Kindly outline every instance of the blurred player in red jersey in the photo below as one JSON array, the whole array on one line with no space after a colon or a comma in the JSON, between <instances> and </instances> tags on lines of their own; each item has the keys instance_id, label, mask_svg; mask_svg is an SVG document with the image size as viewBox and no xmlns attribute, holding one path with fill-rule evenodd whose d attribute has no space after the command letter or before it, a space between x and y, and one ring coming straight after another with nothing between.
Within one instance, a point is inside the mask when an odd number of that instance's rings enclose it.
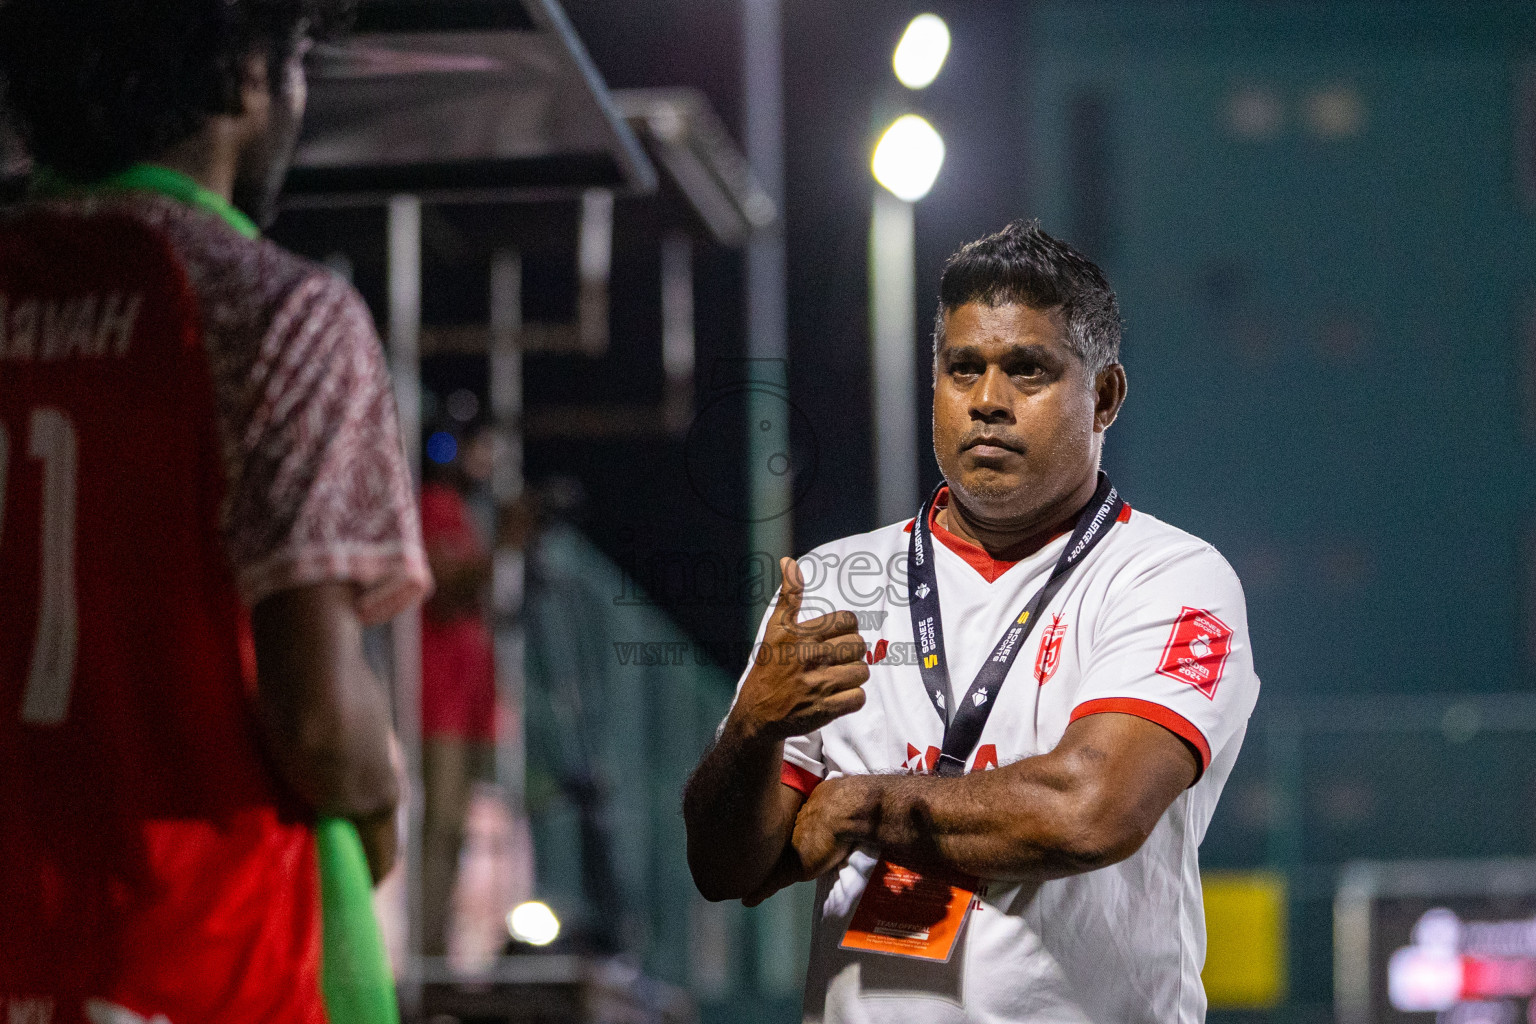
<instances>
[{"instance_id":1,"label":"blurred player in red jersey","mask_svg":"<svg viewBox=\"0 0 1536 1024\"><path fill-rule=\"evenodd\" d=\"M324 0L12 0L0 6L0 63L9 107L40 168L34 199L0 215L0 769L0 1002L12 1022L326 1022L320 987L321 921L313 823L322 815L355 821L376 879L391 866L398 784L391 764L389 702L364 660L359 631L416 603L431 585L387 375L370 314L350 285L257 236L293 148L303 109L305 39L333 14Z\"/></svg>"},{"instance_id":2,"label":"blurred player in red jersey","mask_svg":"<svg viewBox=\"0 0 1536 1024\"><path fill-rule=\"evenodd\" d=\"M439 465L429 452L421 498L423 538L437 590L424 609L422 632L422 707L424 810L423 833L423 937L425 953L439 955L447 953L451 898L473 783L493 781L496 701L493 639L486 620L485 600L492 576L489 541L464 492L489 471L491 434L483 430L471 436L453 458Z\"/></svg>"}]
</instances>

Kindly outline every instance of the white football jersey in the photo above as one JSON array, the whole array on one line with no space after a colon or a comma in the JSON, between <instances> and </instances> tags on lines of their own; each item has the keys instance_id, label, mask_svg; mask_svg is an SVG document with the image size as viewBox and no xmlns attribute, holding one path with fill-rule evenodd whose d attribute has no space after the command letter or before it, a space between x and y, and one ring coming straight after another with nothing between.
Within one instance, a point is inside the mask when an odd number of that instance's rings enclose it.
<instances>
[{"instance_id":1,"label":"white football jersey","mask_svg":"<svg viewBox=\"0 0 1536 1024\"><path fill-rule=\"evenodd\" d=\"M1258 693L1241 586L1232 568L1211 545L1130 507L1045 607L999 694L969 767L984 770L1050 751L1074 719L1105 711L1148 718L1185 739L1199 754L1202 772L1195 784L1174 800L1138 853L1110 867L1037 885L985 880L948 963L839 948L853 910L822 912L837 872L819 879L804 1010L806 1024L959 1024L1199 1022L1207 1007L1200 976L1206 950L1197 850L1238 753ZM799 559L807 585L802 620L838 608L858 612L872 667L863 709L786 744L784 781L808 793L818 780L850 774L931 771L943 741L944 725L923 687L908 608L906 563L910 521L829 543ZM1048 578L1068 540L1065 533L1019 563L998 562L934 524L936 564L950 686L944 706L954 709L999 638Z\"/></svg>"}]
</instances>

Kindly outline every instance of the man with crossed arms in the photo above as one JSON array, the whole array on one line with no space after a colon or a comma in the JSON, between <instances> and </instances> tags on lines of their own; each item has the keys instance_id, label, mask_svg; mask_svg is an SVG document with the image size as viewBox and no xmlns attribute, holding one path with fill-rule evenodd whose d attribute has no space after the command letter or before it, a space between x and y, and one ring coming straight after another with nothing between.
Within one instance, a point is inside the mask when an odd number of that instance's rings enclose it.
<instances>
[{"instance_id":1,"label":"man with crossed arms","mask_svg":"<svg viewBox=\"0 0 1536 1024\"><path fill-rule=\"evenodd\" d=\"M1098 267L1033 224L1017 223L961 249L945 267L935 342L934 449L946 482L914 520L834 542L782 567L784 581L728 718L688 784L684 800L692 875L706 898L758 902L794 881L817 879L813 946L805 990L804 1021L909 1024L1202 1021L1206 1010L1200 973L1205 945L1197 850L1238 752L1258 691L1238 577L1212 546L1127 505L1099 470L1103 439L1126 395L1117 301Z\"/></svg>"}]
</instances>

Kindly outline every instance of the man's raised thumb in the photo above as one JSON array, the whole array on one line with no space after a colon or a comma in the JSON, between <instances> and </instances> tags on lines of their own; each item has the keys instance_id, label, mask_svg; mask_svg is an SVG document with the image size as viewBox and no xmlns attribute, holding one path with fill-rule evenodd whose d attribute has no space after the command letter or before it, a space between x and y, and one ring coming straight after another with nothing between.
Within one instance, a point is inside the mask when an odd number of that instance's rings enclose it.
<instances>
[{"instance_id":1,"label":"man's raised thumb","mask_svg":"<svg viewBox=\"0 0 1536 1024\"><path fill-rule=\"evenodd\" d=\"M782 580L778 596L777 610L779 622L787 628L794 628L801 608L804 590L804 581L796 560L786 556L780 560Z\"/></svg>"}]
</instances>

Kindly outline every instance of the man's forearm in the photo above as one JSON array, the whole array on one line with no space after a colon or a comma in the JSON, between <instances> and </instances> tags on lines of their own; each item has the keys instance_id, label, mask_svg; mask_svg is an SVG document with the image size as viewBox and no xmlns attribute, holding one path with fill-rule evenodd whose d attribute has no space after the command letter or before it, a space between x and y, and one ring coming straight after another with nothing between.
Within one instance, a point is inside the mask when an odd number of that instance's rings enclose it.
<instances>
[{"instance_id":1,"label":"man's forearm","mask_svg":"<svg viewBox=\"0 0 1536 1024\"><path fill-rule=\"evenodd\" d=\"M819 874L835 866L849 848L867 844L898 860L941 863L979 877L1001 879L1049 879L1096 869L1128 857L1140 847L1174 799L1197 779L1201 762L1186 742L1160 726L1130 715L1098 714L1074 722L1054 751L989 771L973 772L960 778L892 775L851 776L824 783L814 791L802 812L794 834L795 846L808 874Z\"/></svg>"},{"instance_id":2,"label":"man's forearm","mask_svg":"<svg viewBox=\"0 0 1536 1024\"><path fill-rule=\"evenodd\" d=\"M389 753L390 722L382 691L374 702L359 693L343 707L320 709L302 722L268 722L269 746L284 780L321 815L358 819L393 813L398 802L399 784ZM354 685L360 687L379 685L371 679Z\"/></svg>"},{"instance_id":3,"label":"man's forearm","mask_svg":"<svg viewBox=\"0 0 1536 1024\"><path fill-rule=\"evenodd\" d=\"M253 611L252 620L258 667L257 703L267 745L275 766L287 784L321 816L365 817L393 810L400 791L389 753L391 726L388 698L363 657L352 586L331 583L285 591L263 600Z\"/></svg>"},{"instance_id":4,"label":"man's forearm","mask_svg":"<svg viewBox=\"0 0 1536 1024\"><path fill-rule=\"evenodd\" d=\"M1112 851L1103 849L1082 815L1081 795L1026 770L1015 772L992 771L955 778L887 776L868 776L871 787L868 842L898 860L937 861L977 877L1008 879L1063 877L1111 863Z\"/></svg>"},{"instance_id":5,"label":"man's forearm","mask_svg":"<svg viewBox=\"0 0 1536 1024\"><path fill-rule=\"evenodd\" d=\"M844 791L834 794L831 830L842 845L874 845L892 859L914 863L939 863L978 877L1000 879L1050 879L1094 869L1127 857L1145 840L1146 831L1114 814L1095 783L1057 757L1035 757L992 771L974 773L958 778L894 775L851 776L836 782Z\"/></svg>"},{"instance_id":6,"label":"man's forearm","mask_svg":"<svg viewBox=\"0 0 1536 1024\"><path fill-rule=\"evenodd\" d=\"M750 732L729 719L720 737L692 774L683 792L688 860L697 888L710 900L737 899L748 896L763 882L788 844L794 821L794 805L786 802L780 777L783 753L783 742Z\"/></svg>"},{"instance_id":7,"label":"man's forearm","mask_svg":"<svg viewBox=\"0 0 1536 1024\"><path fill-rule=\"evenodd\" d=\"M347 718L344 747L348 763L345 782L337 788L338 809L353 817L374 818L393 815L399 801L401 776L391 749L393 741L393 724L387 696L380 682L366 664L359 664L357 670L363 678L357 684Z\"/></svg>"}]
</instances>

